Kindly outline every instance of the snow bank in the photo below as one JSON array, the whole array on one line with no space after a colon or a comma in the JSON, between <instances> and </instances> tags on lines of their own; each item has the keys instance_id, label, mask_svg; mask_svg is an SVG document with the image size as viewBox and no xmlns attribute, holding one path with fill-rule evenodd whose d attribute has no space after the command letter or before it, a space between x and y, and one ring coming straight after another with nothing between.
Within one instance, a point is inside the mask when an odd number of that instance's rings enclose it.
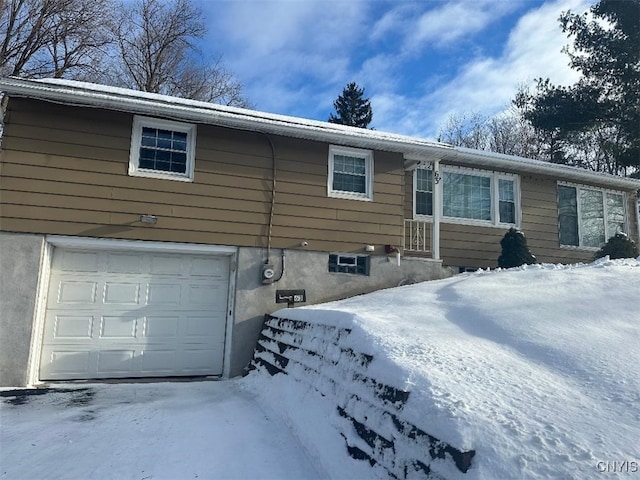
<instances>
[{"instance_id":1,"label":"snow bank","mask_svg":"<svg viewBox=\"0 0 640 480\"><path fill-rule=\"evenodd\" d=\"M460 450L476 450L471 469L465 474L435 462L431 469L447 478L486 479L509 478L591 478L603 471L622 470L631 473L640 469L640 452L637 441L640 436L640 260L614 260L604 259L589 265L541 265L461 275L452 278L396 288L326 304L278 311L276 317L347 329L351 333L336 340L338 346L372 356L366 372L378 381L410 393L401 410L401 418ZM314 452L332 478L362 477L362 462L335 461L345 455L344 443L337 432L341 418L330 405L332 399L320 396L306 383L290 376L269 377L255 372L245 380L273 408L287 414L290 426L310 452ZM386 473L376 470L368 475L383 477ZM382 425L384 418L367 420ZM354 471L344 471L351 464Z\"/></svg>"}]
</instances>

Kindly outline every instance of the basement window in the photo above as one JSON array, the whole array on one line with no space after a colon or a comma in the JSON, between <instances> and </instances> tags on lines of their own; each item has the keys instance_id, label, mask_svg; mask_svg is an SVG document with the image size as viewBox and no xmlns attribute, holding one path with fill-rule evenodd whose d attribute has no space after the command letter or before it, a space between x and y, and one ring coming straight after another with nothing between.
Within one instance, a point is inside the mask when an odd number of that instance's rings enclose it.
<instances>
[{"instance_id":1,"label":"basement window","mask_svg":"<svg viewBox=\"0 0 640 480\"><path fill-rule=\"evenodd\" d=\"M370 271L370 257L366 255L340 254L330 254L329 256L328 271L334 273L344 273L362 275L368 276Z\"/></svg>"},{"instance_id":2,"label":"basement window","mask_svg":"<svg viewBox=\"0 0 640 480\"><path fill-rule=\"evenodd\" d=\"M193 181L194 171L196 125L138 116L134 116L130 153L129 175L184 181Z\"/></svg>"}]
</instances>

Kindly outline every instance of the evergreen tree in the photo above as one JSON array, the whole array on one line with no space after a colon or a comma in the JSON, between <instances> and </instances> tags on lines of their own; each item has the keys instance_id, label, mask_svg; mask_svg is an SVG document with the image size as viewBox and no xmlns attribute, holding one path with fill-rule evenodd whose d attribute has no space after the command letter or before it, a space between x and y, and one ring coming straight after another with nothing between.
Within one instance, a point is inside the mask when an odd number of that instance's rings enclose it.
<instances>
[{"instance_id":1,"label":"evergreen tree","mask_svg":"<svg viewBox=\"0 0 640 480\"><path fill-rule=\"evenodd\" d=\"M532 255L527 245L526 239L523 233L519 230L515 228L510 228L500 242L502 249L502 253L498 259L498 266L501 268L510 268L520 266L524 264L531 264L536 263L536 259L534 255Z\"/></svg>"},{"instance_id":2,"label":"evergreen tree","mask_svg":"<svg viewBox=\"0 0 640 480\"><path fill-rule=\"evenodd\" d=\"M636 258L639 254L639 250L633 241L624 233L618 233L610 238L604 246L595 254L594 259L597 259L608 255L610 259L627 258Z\"/></svg>"},{"instance_id":3,"label":"evergreen tree","mask_svg":"<svg viewBox=\"0 0 640 480\"><path fill-rule=\"evenodd\" d=\"M513 102L525 110L525 117L537 129L550 139L548 156L553 162L568 163L614 174L640 173L640 47L640 0L601 0L590 8L589 14L580 15L565 11L560 18L562 30L574 39L573 48L564 48L570 59L570 66L581 73L581 78L576 84L566 87L552 85L548 80L539 79L536 94L519 94ZM591 154L584 159L576 162L575 157L581 153L581 145L592 142L595 148L590 147Z\"/></svg>"},{"instance_id":4,"label":"evergreen tree","mask_svg":"<svg viewBox=\"0 0 640 480\"><path fill-rule=\"evenodd\" d=\"M334 106L337 115L330 114L328 121L331 123L341 124L363 128L367 128L372 120L373 113L369 99L364 98L364 88L359 88L355 82L350 82L344 89L342 93L334 102Z\"/></svg>"}]
</instances>

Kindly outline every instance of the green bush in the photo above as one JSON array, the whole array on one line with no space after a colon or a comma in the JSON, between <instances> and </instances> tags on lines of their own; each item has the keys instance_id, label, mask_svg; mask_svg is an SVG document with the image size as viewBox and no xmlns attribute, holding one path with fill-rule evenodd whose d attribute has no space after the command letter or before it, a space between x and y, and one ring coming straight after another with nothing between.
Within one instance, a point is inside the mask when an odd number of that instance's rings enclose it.
<instances>
[{"instance_id":1,"label":"green bush","mask_svg":"<svg viewBox=\"0 0 640 480\"><path fill-rule=\"evenodd\" d=\"M594 255L594 260L608 255L610 259L627 258L636 258L639 254L638 248L632 240L624 233L617 233L607 241L607 243Z\"/></svg>"},{"instance_id":2,"label":"green bush","mask_svg":"<svg viewBox=\"0 0 640 480\"><path fill-rule=\"evenodd\" d=\"M536 258L530 251L527 245L526 237L524 235L521 231L515 228L510 228L500 242L502 249L502 253L498 259L498 266L501 268L508 268L520 266L524 264L532 264L536 263Z\"/></svg>"}]
</instances>

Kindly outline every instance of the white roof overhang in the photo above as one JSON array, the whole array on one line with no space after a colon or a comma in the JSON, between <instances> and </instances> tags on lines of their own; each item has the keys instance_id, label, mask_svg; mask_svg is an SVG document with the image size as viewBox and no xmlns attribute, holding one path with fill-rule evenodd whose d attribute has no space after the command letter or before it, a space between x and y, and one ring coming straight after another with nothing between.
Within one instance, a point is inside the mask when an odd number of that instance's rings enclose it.
<instances>
[{"instance_id":1,"label":"white roof overhang","mask_svg":"<svg viewBox=\"0 0 640 480\"><path fill-rule=\"evenodd\" d=\"M294 117L267 113L251 110L102 85L58 79L38 79L0 78L0 91L10 96L33 98L56 103L121 111L137 114L164 117L184 121L266 133L342 145L402 153L408 165L435 159L460 163L475 167L508 170L524 173L546 175L569 181L584 182L624 189L640 189L640 181L531 159L459 147L418 138Z\"/></svg>"}]
</instances>

